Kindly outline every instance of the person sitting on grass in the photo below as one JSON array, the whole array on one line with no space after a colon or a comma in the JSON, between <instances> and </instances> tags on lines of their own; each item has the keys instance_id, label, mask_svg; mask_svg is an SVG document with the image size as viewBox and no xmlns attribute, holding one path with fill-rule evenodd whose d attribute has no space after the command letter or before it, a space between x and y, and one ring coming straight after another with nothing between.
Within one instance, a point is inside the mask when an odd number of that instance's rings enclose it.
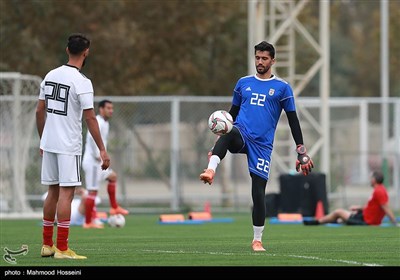
<instances>
[{"instance_id":1,"label":"person sitting on grass","mask_svg":"<svg viewBox=\"0 0 400 280\"><path fill-rule=\"evenodd\" d=\"M330 213L318 219L306 220L302 221L306 225L318 225L328 223L342 223L348 225L380 225L386 214L388 216L393 225L398 226L395 216L389 206L389 197L384 185L383 186L384 177L382 173L378 171L373 171L371 178L371 185L374 189L372 195L365 206L366 207L356 206L351 206L350 211L343 209L337 209Z\"/></svg>"}]
</instances>

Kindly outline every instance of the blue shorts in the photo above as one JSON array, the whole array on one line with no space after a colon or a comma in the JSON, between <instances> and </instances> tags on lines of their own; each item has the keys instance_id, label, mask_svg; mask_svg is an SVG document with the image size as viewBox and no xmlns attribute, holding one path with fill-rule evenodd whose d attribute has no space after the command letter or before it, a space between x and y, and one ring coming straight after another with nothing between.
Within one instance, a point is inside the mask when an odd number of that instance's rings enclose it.
<instances>
[{"instance_id":1,"label":"blue shorts","mask_svg":"<svg viewBox=\"0 0 400 280\"><path fill-rule=\"evenodd\" d=\"M247 155L248 165L249 172L257 175L267 180L269 179L269 174L271 162L271 158L272 150L266 147L260 145L251 141L251 140L247 138L241 133L239 128L237 127L239 131L244 143L243 148L237 153L242 153Z\"/></svg>"}]
</instances>

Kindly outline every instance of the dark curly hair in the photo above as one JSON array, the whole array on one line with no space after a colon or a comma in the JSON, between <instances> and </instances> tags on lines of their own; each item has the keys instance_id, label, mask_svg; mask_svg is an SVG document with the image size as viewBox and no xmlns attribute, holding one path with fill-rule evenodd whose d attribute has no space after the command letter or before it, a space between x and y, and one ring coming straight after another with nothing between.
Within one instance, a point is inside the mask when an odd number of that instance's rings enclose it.
<instances>
[{"instance_id":1,"label":"dark curly hair","mask_svg":"<svg viewBox=\"0 0 400 280\"><path fill-rule=\"evenodd\" d=\"M254 46L255 51L268 51L271 57L274 58L275 58L275 49L273 45L265 41L263 41Z\"/></svg>"},{"instance_id":2,"label":"dark curly hair","mask_svg":"<svg viewBox=\"0 0 400 280\"><path fill-rule=\"evenodd\" d=\"M79 33L74 33L69 36L67 44L68 49L71 54L75 55L79 54L90 47L90 40L86 35Z\"/></svg>"}]
</instances>

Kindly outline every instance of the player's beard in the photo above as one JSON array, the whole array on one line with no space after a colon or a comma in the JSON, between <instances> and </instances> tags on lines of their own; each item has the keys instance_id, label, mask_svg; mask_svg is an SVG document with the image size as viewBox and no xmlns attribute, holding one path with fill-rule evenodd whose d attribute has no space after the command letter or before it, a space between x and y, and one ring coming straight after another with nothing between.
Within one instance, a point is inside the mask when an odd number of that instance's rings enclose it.
<instances>
[{"instance_id":1,"label":"player's beard","mask_svg":"<svg viewBox=\"0 0 400 280\"><path fill-rule=\"evenodd\" d=\"M271 65L268 65L264 67L265 66L260 65L256 67L256 70L258 74L262 75L268 72L271 67ZM261 66L263 68L258 68Z\"/></svg>"},{"instance_id":2,"label":"player's beard","mask_svg":"<svg viewBox=\"0 0 400 280\"><path fill-rule=\"evenodd\" d=\"M85 65L87 60L87 58L86 56L82 64L82 69Z\"/></svg>"}]
</instances>

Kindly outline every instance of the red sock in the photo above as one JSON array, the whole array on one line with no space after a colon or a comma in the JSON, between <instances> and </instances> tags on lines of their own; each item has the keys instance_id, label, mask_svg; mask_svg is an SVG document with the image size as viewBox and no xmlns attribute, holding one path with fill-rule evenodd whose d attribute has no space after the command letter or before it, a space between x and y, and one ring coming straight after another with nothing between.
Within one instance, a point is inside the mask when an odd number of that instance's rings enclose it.
<instances>
[{"instance_id":1,"label":"red sock","mask_svg":"<svg viewBox=\"0 0 400 280\"><path fill-rule=\"evenodd\" d=\"M112 208L117 208L118 206L116 199L116 181L109 181L108 184L107 189L109 196L110 203Z\"/></svg>"},{"instance_id":2,"label":"red sock","mask_svg":"<svg viewBox=\"0 0 400 280\"><path fill-rule=\"evenodd\" d=\"M68 249L68 240L69 232L70 220L65 220L61 221L58 221L57 224L57 248L62 251L64 251Z\"/></svg>"},{"instance_id":3,"label":"red sock","mask_svg":"<svg viewBox=\"0 0 400 280\"><path fill-rule=\"evenodd\" d=\"M52 237L53 239L54 220L51 220L43 219L43 233L42 231L43 237L43 245L53 246L53 242Z\"/></svg>"},{"instance_id":4,"label":"red sock","mask_svg":"<svg viewBox=\"0 0 400 280\"><path fill-rule=\"evenodd\" d=\"M85 222L86 224L90 224L92 221L92 216L95 203L95 200L96 196L92 195L89 194L86 198L85 203Z\"/></svg>"}]
</instances>

